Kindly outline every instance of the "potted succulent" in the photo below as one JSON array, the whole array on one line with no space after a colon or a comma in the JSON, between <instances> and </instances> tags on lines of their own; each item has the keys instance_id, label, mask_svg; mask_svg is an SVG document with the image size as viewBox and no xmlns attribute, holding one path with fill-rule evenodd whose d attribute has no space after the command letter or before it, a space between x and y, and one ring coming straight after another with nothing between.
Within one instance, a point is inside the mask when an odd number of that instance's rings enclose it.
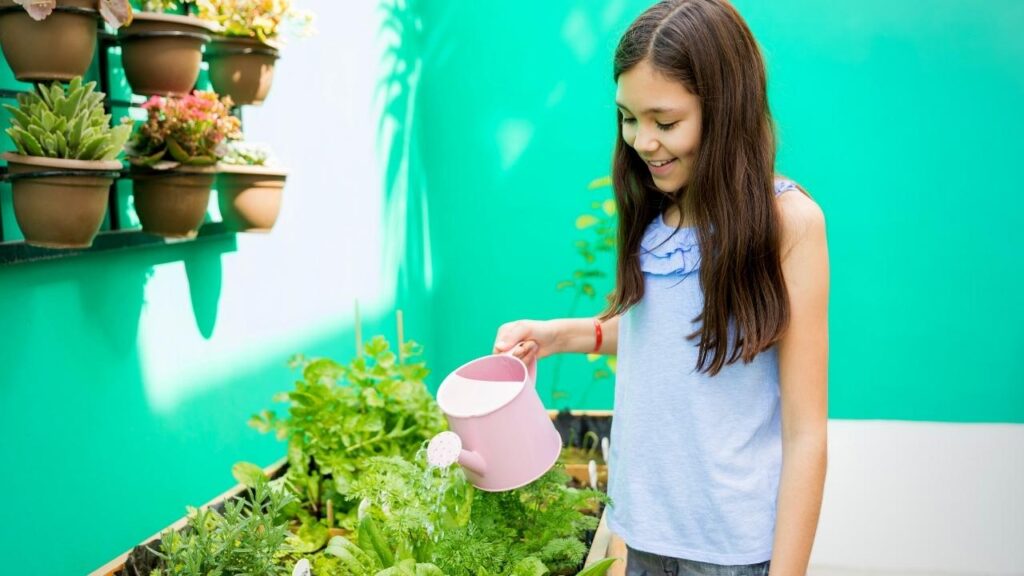
<instances>
[{"instance_id":1,"label":"potted succulent","mask_svg":"<svg viewBox=\"0 0 1024 576\"><path fill-rule=\"evenodd\" d=\"M283 190L287 176L287 172L275 166L266 147L240 141L233 141L228 144L226 153L218 165L217 185L219 205L223 220L229 230L244 232L269 232L275 224L280 210Z\"/></svg>"},{"instance_id":2,"label":"potted succulent","mask_svg":"<svg viewBox=\"0 0 1024 576\"><path fill-rule=\"evenodd\" d=\"M211 24L197 17L167 13L193 0L143 0L143 11L135 13L131 24L121 29L118 37L122 50L122 60L127 80L134 93L152 96L185 96L193 89L198 78L202 60L202 49L210 40Z\"/></svg>"},{"instance_id":3,"label":"potted succulent","mask_svg":"<svg viewBox=\"0 0 1024 576\"><path fill-rule=\"evenodd\" d=\"M133 14L128 0L0 0L0 47L17 80L31 82L58 80L66 82L85 73L92 61L97 42L97 17L102 16L112 27L117 28L130 22Z\"/></svg>"},{"instance_id":4,"label":"potted succulent","mask_svg":"<svg viewBox=\"0 0 1024 576\"><path fill-rule=\"evenodd\" d=\"M7 131L18 153L4 153L10 173L15 175L12 186L15 216L27 242L34 245L57 248L88 248L102 223L106 209L109 189L121 165L117 158L131 132L130 122L111 127L110 116L104 113L103 94L94 90L95 82L83 84L81 77L74 77L66 89L58 81L48 86L38 84L34 92L18 94L18 107L3 105L11 114L11 126ZM16 176L41 172L54 172L51 176L40 177Z\"/></svg>"},{"instance_id":5,"label":"potted succulent","mask_svg":"<svg viewBox=\"0 0 1024 576\"><path fill-rule=\"evenodd\" d=\"M271 88L275 64L279 56L279 39L286 25L299 25L304 32L311 32L312 14L294 9L290 0L196 0L199 17L214 23L219 33L207 49L206 58L209 63L209 74L214 90L220 93L230 95L236 104L262 104Z\"/></svg>"},{"instance_id":6,"label":"potted succulent","mask_svg":"<svg viewBox=\"0 0 1024 576\"><path fill-rule=\"evenodd\" d=\"M182 98L152 96L143 106L148 115L147 121L139 127L127 147L128 160L132 165L134 206L145 232L173 238L190 238L195 236L204 219L216 171L215 164L224 154L226 141L241 137L240 121L230 114L231 101L212 92L196 91Z\"/></svg>"}]
</instances>

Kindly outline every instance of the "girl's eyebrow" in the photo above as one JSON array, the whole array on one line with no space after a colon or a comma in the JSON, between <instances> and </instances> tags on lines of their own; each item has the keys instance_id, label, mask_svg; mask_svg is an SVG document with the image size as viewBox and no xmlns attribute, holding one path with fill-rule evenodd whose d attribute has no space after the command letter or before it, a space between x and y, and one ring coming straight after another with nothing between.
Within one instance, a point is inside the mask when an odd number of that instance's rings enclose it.
<instances>
[{"instance_id":1,"label":"girl's eyebrow","mask_svg":"<svg viewBox=\"0 0 1024 576\"><path fill-rule=\"evenodd\" d=\"M664 108L660 107L653 107L647 109L642 112L644 114L661 114L682 111L677 109ZM628 112L628 108L620 102L616 101L616 105L621 109Z\"/></svg>"}]
</instances>

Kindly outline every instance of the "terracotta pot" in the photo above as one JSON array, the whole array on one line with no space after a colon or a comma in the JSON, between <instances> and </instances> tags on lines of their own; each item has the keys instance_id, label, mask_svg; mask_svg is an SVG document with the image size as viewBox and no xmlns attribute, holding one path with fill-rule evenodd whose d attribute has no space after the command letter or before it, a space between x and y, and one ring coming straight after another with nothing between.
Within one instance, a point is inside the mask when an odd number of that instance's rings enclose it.
<instances>
[{"instance_id":1,"label":"terracotta pot","mask_svg":"<svg viewBox=\"0 0 1024 576\"><path fill-rule=\"evenodd\" d=\"M194 238L205 217L216 172L213 167L197 167L181 166L172 170L160 171L133 169L133 193L135 210L142 224L144 232L171 238Z\"/></svg>"},{"instance_id":2,"label":"terracotta pot","mask_svg":"<svg viewBox=\"0 0 1024 576\"><path fill-rule=\"evenodd\" d=\"M275 64L280 55L277 47L253 38L222 36L216 36L207 48L205 57L209 64L209 78L216 93L230 96L236 105L259 105L265 100L272 84Z\"/></svg>"},{"instance_id":3,"label":"terracotta pot","mask_svg":"<svg viewBox=\"0 0 1024 576\"><path fill-rule=\"evenodd\" d=\"M75 175L17 179L12 181L13 202L16 219L27 243L50 248L86 248L90 246L103 221L106 212L110 188L115 178L99 173L121 170L120 161L90 161L57 159L7 153L3 155L12 174L57 170L96 171L97 175Z\"/></svg>"},{"instance_id":4,"label":"terracotta pot","mask_svg":"<svg viewBox=\"0 0 1024 576\"><path fill-rule=\"evenodd\" d=\"M194 17L158 13L140 12L135 14L131 25L120 29L118 37L122 48L122 60L126 77L134 93L144 95L183 96L191 92L198 78L202 59L202 47L210 41L211 24Z\"/></svg>"},{"instance_id":5,"label":"terracotta pot","mask_svg":"<svg viewBox=\"0 0 1024 576\"><path fill-rule=\"evenodd\" d=\"M96 0L58 0L56 9L42 21L34 21L22 7L14 4L12 0L1 0L0 5L0 47L17 80L27 82L68 81L74 77L85 74L91 64L97 43L97 19Z\"/></svg>"},{"instance_id":6,"label":"terracotta pot","mask_svg":"<svg viewBox=\"0 0 1024 576\"><path fill-rule=\"evenodd\" d=\"M275 224L280 211L283 190L287 176L287 172L259 166L236 166L221 164L217 178L218 201L223 220L229 230L245 232L269 232Z\"/></svg>"}]
</instances>

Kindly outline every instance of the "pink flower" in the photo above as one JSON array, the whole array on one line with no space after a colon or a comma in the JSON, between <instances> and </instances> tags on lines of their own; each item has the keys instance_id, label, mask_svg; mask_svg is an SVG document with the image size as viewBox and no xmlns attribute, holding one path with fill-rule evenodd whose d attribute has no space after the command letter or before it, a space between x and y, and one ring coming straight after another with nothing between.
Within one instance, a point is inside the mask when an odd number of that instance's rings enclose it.
<instances>
[{"instance_id":1,"label":"pink flower","mask_svg":"<svg viewBox=\"0 0 1024 576\"><path fill-rule=\"evenodd\" d=\"M149 98L142 106L143 109L149 110L153 108L158 108L162 107L163 103L163 99L159 96L154 95Z\"/></svg>"}]
</instances>

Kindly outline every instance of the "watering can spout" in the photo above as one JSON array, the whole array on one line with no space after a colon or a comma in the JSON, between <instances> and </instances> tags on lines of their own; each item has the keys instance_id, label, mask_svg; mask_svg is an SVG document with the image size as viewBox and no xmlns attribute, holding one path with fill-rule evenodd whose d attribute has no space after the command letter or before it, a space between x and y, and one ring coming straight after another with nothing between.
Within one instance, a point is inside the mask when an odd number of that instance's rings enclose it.
<instances>
[{"instance_id":1,"label":"watering can spout","mask_svg":"<svg viewBox=\"0 0 1024 576\"><path fill-rule=\"evenodd\" d=\"M434 467L447 468L456 462L469 471L479 476L483 476L487 470L486 462L480 454L462 448L462 440L455 432L447 431L438 434L431 440L427 448L427 456L428 464Z\"/></svg>"}]
</instances>

